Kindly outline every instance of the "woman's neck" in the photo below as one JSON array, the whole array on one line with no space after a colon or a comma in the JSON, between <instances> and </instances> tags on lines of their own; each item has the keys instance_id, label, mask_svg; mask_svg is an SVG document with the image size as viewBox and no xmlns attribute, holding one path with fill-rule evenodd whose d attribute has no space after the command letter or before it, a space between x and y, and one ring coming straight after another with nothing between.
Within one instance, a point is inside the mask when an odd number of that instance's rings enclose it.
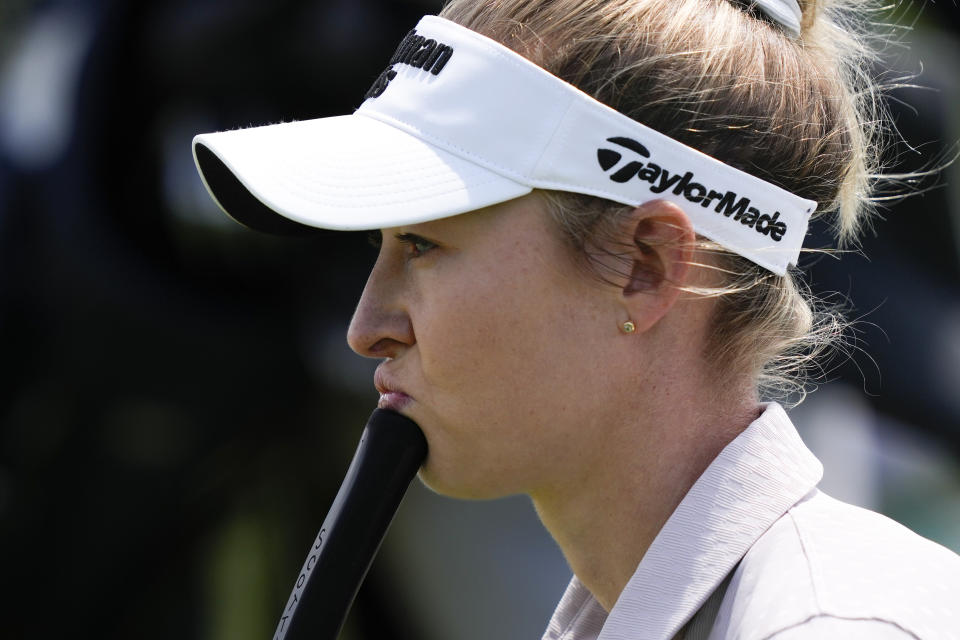
<instances>
[{"instance_id":1,"label":"woman's neck","mask_svg":"<svg viewBox=\"0 0 960 640\"><path fill-rule=\"evenodd\" d=\"M595 452L585 457L581 470L568 470L562 486L531 495L541 520L561 548L573 572L608 612L612 608L656 536L696 480L726 445L759 415L757 398L750 392L734 402L729 394L722 410L715 399L706 402L666 403L660 407L630 408L617 427L604 429L605 436ZM696 394L673 397L697 398Z\"/></svg>"}]
</instances>

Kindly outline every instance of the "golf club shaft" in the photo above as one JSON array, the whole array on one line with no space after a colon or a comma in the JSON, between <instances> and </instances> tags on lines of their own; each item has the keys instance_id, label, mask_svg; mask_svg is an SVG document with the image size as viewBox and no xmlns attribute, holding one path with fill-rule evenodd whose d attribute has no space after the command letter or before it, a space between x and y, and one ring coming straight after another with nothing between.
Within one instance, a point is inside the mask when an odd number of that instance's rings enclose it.
<instances>
[{"instance_id":1,"label":"golf club shaft","mask_svg":"<svg viewBox=\"0 0 960 640\"><path fill-rule=\"evenodd\" d=\"M274 640L336 640L353 600L409 485L426 457L427 443L417 423L391 410L376 409L368 421L355 454L338 493L308 554L274 634Z\"/></svg>"}]
</instances>

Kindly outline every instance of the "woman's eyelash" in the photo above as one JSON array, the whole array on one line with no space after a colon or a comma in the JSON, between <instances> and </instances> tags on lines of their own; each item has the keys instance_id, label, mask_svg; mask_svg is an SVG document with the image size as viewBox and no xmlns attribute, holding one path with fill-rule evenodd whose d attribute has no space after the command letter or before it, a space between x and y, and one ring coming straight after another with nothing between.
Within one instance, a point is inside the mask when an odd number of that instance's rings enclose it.
<instances>
[{"instance_id":1,"label":"woman's eyelash","mask_svg":"<svg viewBox=\"0 0 960 640\"><path fill-rule=\"evenodd\" d=\"M436 244L420 236L410 233L399 233L394 236L397 241L413 254L413 257L418 257L436 247ZM378 250L381 248L383 240L382 232L379 230L372 230L367 233L367 239L369 244Z\"/></svg>"},{"instance_id":2,"label":"woman's eyelash","mask_svg":"<svg viewBox=\"0 0 960 640\"><path fill-rule=\"evenodd\" d=\"M395 237L400 243L408 248L413 257L418 257L429 251L438 245L418 235L409 233L398 233Z\"/></svg>"}]
</instances>

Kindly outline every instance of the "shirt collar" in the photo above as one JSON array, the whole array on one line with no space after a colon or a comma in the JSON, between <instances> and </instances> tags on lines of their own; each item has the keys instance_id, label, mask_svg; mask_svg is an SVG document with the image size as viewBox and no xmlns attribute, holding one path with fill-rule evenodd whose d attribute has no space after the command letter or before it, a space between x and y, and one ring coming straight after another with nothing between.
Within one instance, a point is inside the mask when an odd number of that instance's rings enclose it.
<instances>
[{"instance_id":1,"label":"shirt collar","mask_svg":"<svg viewBox=\"0 0 960 640\"><path fill-rule=\"evenodd\" d=\"M574 576L550 623L545 640L620 639L666 640L673 637L692 616L759 537L793 505L816 486L822 476L822 465L803 443L782 407L772 402L749 427L724 448L691 488L654 540L604 623L602 608Z\"/></svg>"}]
</instances>

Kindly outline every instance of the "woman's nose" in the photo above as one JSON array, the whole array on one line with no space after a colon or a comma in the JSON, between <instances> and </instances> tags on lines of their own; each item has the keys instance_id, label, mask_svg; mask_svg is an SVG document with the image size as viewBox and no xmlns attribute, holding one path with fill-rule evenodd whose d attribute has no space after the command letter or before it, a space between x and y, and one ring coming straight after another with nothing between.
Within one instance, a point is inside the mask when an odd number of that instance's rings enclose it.
<instances>
[{"instance_id":1,"label":"woman's nose","mask_svg":"<svg viewBox=\"0 0 960 640\"><path fill-rule=\"evenodd\" d=\"M395 358L415 343L411 320L403 303L402 284L397 282L375 266L369 277L351 321L346 338L351 349L360 355L373 358Z\"/></svg>"}]
</instances>

